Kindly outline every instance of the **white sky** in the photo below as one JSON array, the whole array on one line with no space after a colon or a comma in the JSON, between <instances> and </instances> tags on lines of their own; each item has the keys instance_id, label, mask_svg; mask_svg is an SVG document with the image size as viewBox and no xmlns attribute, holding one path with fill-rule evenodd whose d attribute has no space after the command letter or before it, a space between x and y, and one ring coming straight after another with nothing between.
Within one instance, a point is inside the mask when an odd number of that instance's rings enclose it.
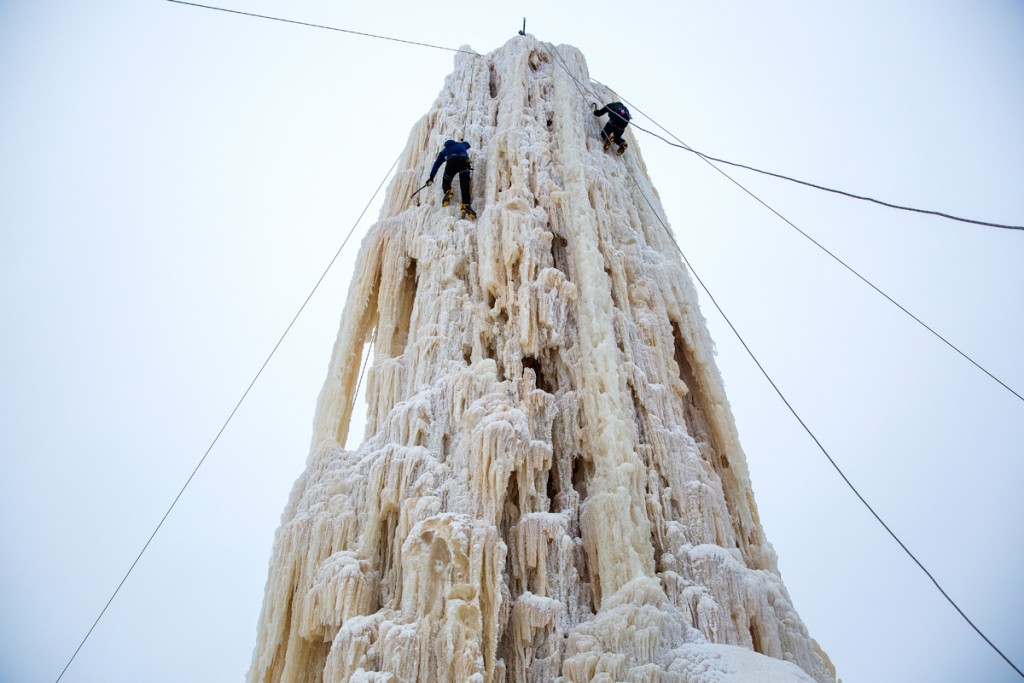
<instances>
[{"instance_id":1,"label":"white sky","mask_svg":"<svg viewBox=\"0 0 1024 683\"><path fill-rule=\"evenodd\" d=\"M158 0L0 0L0 227L3 237L0 438L0 681L54 681L328 262L451 70L453 53L175 5ZM337 3L321 0L231 1L236 9L485 52L514 37L522 21L539 40L576 45L587 55L591 72L698 150L879 198L1000 222L1024 223L1024 4L1010 0L818 2L516 2L499 11L484 3ZM988 636L1021 666L1024 403L987 378L699 160L640 133L639 145L686 255L788 397L868 500ZM365 220L63 679L69 683L238 681L249 665L274 529L307 454L311 422ZM1020 680L961 619L852 495L772 392L716 312L704 302L765 526L796 608L847 682ZM1024 234L896 212L735 171L734 176L1006 382L1023 393Z\"/></svg>"}]
</instances>

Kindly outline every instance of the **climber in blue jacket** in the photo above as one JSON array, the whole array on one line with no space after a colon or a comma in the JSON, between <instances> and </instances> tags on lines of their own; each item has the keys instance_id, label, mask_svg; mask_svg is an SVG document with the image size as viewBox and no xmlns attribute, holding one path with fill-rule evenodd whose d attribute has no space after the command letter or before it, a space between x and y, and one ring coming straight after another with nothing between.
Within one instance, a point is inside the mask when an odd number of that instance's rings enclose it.
<instances>
[{"instance_id":1,"label":"climber in blue jacket","mask_svg":"<svg viewBox=\"0 0 1024 683\"><path fill-rule=\"evenodd\" d=\"M594 116L599 116L608 113L608 121L601 134L604 142L604 148L607 152L613 142L618 145L617 155L622 155L628 145L624 139L623 134L631 118L629 111L621 102L612 102L599 109L593 104Z\"/></svg>"},{"instance_id":2,"label":"climber in blue jacket","mask_svg":"<svg viewBox=\"0 0 1024 683\"><path fill-rule=\"evenodd\" d=\"M475 212L470 205L471 193L471 176L472 166L469 158L468 151L471 145L467 142L448 139L439 153L431 169L430 176L425 185L432 185L435 176L442 162L446 162L442 181L443 198L441 206L449 206L454 193L451 188L453 178L458 175L460 180L461 198L460 209L463 215L473 219L477 217Z\"/></svg>"}]
</instances>

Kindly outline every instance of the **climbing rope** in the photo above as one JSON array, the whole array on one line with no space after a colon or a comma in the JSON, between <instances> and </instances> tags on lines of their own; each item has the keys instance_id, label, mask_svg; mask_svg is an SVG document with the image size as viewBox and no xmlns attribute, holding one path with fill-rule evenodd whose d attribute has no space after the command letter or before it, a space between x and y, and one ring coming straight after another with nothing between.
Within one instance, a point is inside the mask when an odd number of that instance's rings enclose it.
<instances>
[{"instance_id":1,"label":"climbing rope","mask_svg":"<svg viewBox=\"0 0 1024 683\"><path fill-rule=\"evenodd\" d=\"M945 344L1017 398L1024 402L1024 395L1018 392L933 328L843 260L771 206L734 178L713 163L713 158L697 153L705 162L770 211L855 276L891 303L939 340ZM667 133L678 140L685 149L689 147L637 107L636 111L650 120ZM631 107L635 106L622 98Z\"/></svg>"},{"instance_id":2,"label":"climbing rope","mask_svg":"<svg viewBox=\"0 0 1024 683\"><path fill-rule=\"evenodd\" d=\"M678 142L674 142L629 120L631 126L677 148L683 149L696 155L707 161L712 161L740 168L803 185L820 190L859 200L871 202L888 208L937 216L956 221L995 228L1024 231L1024 226L990 222L971 219L933 210L921 209L892 203L870 197L832 188L743 164L711 156L691 147L678 138L625 98L621 98L630 108L643 115ZM588 93L601 100L594 91L584 85L567 67L555 48L551 48L558 57L562 67L577 85L585 98ZM610 88L596 79L590 79L609 92L613 92Z\"/></svg>"},{"instance_id":3,"label":"climbing rope","mask_svg":"<svg viewBox=\"0 0 1024 683\"><path fill-rule=\"evenodd\" d=\"M354 413L355 407L358 401L359 393L365 372L368 366L370 356L373 350L378 329L377 325L375 325L364 357L363 362L354 392L350 406L349 419L349 424L351 424L351 417Z\"/></svg>"},{"instance_id":4,"label":"climbing rope","mask_svg":"<svg viewBox=\"0 0 1024 683\"><path fill-rule=\"evenodd\" d=\"M1024 679L1024 672L981 631L938 582L932 574L896 534L861 494L818 438L804 421L763 366L724 311L693 267L677 242L672 232L651 201L646 195L627 164L626 169L638 192L643 198L675 247L683 261L715 307L772 388L849 488L876 520L928 578L946 600L984 641L1020 676Z\"/></svg>"},{"instance_id":5,"label":"climbing rope","mask_svg":"<svg viewBox=\"0 0 1024 683\"><path fill-rule=\"evenodd\" d=\"M479 57L483 56L472 51L435 45L431 44L345 29L324 25L241 11L179 0L166 0L173 3L239 15L252 17L315 28L345 33L390 41L460 53L470 54Z\"/></svg>"},{"instance_id":6,"label":"climbing rope","mask_svg":"<svg viewBox=\"0 0 1024 683\"><path fill-rule=\"evenodd\" d=\"M199 470L261 375L336 261L358 225L402 157L398 156L371 197L325 269L289 323L224 422L184 484L179 491L113 592L76 649L54 682L60 681L123 586Z\"/></svg>"},{"instance_id":7,"label":"climbing rope","mask_svg":"<svg viewBox=\"0 0 1024 683\"><path fill-rule=\"evenodd\" d=\"M678 144L671 141L654 132L632 123L634 127L674 147L686 150L700 157L704 160L716 162L752 171L761 174L785 180L816 189L859 200L870 202L890 208L911 212L942 217L951 220L988 227L1012 230L1024 230L1024 226L989 222L966 218L934 210L921 209L892 203L870 197L832 188L743 164L711 156L691 147L665 129L634 105L623 98L623 101L653 122L657 126L677 140Z\"/></svg>"},{"instance_id":8,"label":"climbing rope","mask_svg":"<svg viewBox=\"0 0 1024 683\"><path fill-rule=\"evenodd\" d=\"M707 161L712 161L748 170L820 190L898 210L936 216L965 223L995 228L1024 231L1024 226L1018 225L997 223L966 218L943 212L900 205L871 197L829 187L770 171L712 156L688 146L673 135L678 144L631 121L633 127L663 141L671 146L683 149L696 155ZM483 56L476 52L352 30L219 7L190 2L183 0L166 0L173 3L292 24L402 43L467 54L482 58ZM556 48L551 47L563 68L581 88L581 92L586 96L581 83L566 66ZM635 106L623 99L631 107ZM520 31L520 35L525 35L524 31Z\"/></svg>"},{"instance_id":9,"label":"climbing rope","mask_svg":"<svg viewBox=\"0 0 1024 683\"><path fill-rule=\"evenodd\" d=\"M735 326L731 321L698 274L682 250L669 227L637 181L628 162L624 165L630 178L658 221L661 225L682 259L701 287L760 371L787 408L816 445L849 488L876 520L929 579L947 601L965 621L989 646L995 652L1020 676L1024 679L1024 672L997 647L966 614L938 582L932 574L888 525L861 494L818 438L804 421L763 366ZM567 68L564 61L554 48L553 49L562 67L575 82L582 95L586 97L586 90L581 83ZM905 312L909 313L904 307L897 305ZM920 320L911 315L916 320L923 325ZM623 99L630 107L634 106ZM606 85L599 84L610 91ZM876 286L875 289L884 295ZM885 295L891 301L896 304L892 299ZM928 329L938 336L935 332L925 326ZM1013 394L1020 396L1010 389ZM787 220L776 212L784 220ZM748 191L751 195L758 198Z\"/></svg>"},{"instance_id":10,"label":"climbing rope","mask_svg":"<svg viewBox=\"0 0 1024 683\"><path fill-rule=\"evenodd\" d=\"M680 143L674 146L692 151L713 168L728 179L846 269L925 329L1018 399L1024 402L1024 396L983 366L973 358L938 332L851 266L780 213L726 172L714 164L715 158L698 153L625 98L621 98L629 107L647 118ZM575 83L585 100L589 95L600 99L592 89L584 85L568 68L556 49L552 48L561 66ZM612 90L595 79L591 79L611 94ZM636 127L645 132L649 132L642 128L631 122L631 127Z\"/></svg>"}]
</instances>

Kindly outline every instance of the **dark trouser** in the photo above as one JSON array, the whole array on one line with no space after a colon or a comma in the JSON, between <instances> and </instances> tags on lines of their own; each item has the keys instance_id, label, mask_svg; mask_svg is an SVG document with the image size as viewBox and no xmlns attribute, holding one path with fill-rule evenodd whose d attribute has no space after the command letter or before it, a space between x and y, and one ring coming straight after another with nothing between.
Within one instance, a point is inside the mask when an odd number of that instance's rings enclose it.
<instances>
[{"instance_id":1,"label":"dark trouser","mask_svg":"<svg viewBox=\"0 0 1024 683\"><path fill-rule=\"evenodd\" d=\"M624 127L616 125L617 122L609 121L602 132L602 139L606 139L610 138L615 144L622 145L624 142L622 135L625 129Z\"/></svg>"},{"instance_id":2,"label":"dark trouser","mask_svg":"<svg viewBox=\"0 0 1024 683\"><path fill-rule=\"evenodd\" d=\"M470 176L470 169L469 160L465 158L451 158L446 161L442 182L442 189L445 194L450 190L454 176L459 175L462 202L469 204L471 199Z\"/></svg>"}]
</instances>

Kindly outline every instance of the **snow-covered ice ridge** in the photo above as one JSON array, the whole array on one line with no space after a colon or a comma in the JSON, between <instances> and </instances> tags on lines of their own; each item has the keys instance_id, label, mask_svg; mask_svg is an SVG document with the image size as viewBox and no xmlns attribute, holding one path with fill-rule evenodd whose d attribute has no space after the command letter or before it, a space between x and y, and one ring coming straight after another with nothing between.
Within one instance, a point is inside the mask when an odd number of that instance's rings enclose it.
<instances>
[{"instance_id":1,"label":"snow-covered ice ridge","mask_svg":"<svg viewBox=\"0 0 1024 683\"><path fill-rule=\"evenodd\" d=\"M483 57L461 54L431 110L414 127L379 218L364 240L317 411L308 466L296 483L276 536L249 682L566 681L835 681L835 672L796 614L777 570L776 557L760 526L746 465L692 282L655 210L668 225L634 139L623 158L604 152L590 103L557 59L586 83L588 70L580 51L524 36ZM458 219L457 202L442 208L438 185L412 197L448 137L472 142L474 221ZM367 381L367 434L357 451L344 450L362 354L376 329Z\"/></svg>"}]
</instances>

